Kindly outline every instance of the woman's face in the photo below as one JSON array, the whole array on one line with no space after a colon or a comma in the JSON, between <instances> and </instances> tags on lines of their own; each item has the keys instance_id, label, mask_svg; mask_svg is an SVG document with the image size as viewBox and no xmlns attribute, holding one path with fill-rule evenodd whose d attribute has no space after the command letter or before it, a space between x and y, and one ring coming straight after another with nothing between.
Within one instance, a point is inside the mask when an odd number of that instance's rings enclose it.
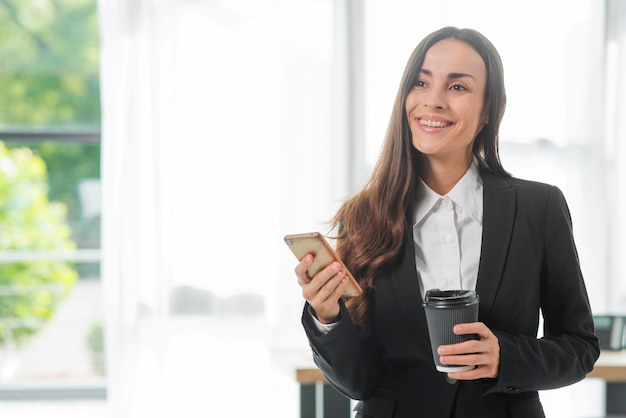
<instances>
[{"instance_id":1,"label":"woman's face","mask_svg":"<svg viewBox=\"0 0 626 418\"><path fill-rule=\"evenodd\" d=\"M479 54L467 43L454 39L446 39L436 43L427 51L422 67L416 77L415 84L406 99L405 109L412 135L412 145L428 158L434 158L444 161L471 161L472 142L488 120L483 113L484 97L487 77L485 64Z\"/></svg>"}]
</instances>

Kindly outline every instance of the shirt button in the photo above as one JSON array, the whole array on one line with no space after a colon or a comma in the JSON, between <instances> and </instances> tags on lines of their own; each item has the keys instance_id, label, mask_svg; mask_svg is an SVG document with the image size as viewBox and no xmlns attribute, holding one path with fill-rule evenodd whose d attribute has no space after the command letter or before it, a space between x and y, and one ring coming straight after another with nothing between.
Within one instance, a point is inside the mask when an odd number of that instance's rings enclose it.
<instances>
[{"instance_id":1,"label":"shirt button","mask_svg":"<svg viewBox=\"0 0 626 418\"><path fill-rule=\"evenodd\" d=\"M450 243L454 240L453 239L451 235L446 235L444 238L444 242L446 243Z\"/></svg>"},{"instance_id":2,"label":"shirt button","mask_svg":"<svg viewBox=\"0 0 626 418\"><path fill-rule=\"evenodd\" d=\"M446 208L450 208L451 204L450 200L447 198L442 198L442 207L448 209Z\"/></svg>"}]
</instances>

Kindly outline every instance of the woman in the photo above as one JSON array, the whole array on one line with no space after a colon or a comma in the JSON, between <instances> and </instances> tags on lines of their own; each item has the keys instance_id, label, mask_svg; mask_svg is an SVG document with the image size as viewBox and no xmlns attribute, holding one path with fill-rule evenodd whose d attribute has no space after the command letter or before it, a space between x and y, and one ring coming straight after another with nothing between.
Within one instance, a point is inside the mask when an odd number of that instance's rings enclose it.
<instances>
[{"instance_id":1,"label":"woman","mask_svg":"<svg viewBox=\"0 0 626 418\"><path fill-rule=\"evenodd\" d=\"M427 36L414 50L403 75L381 156L366 187L343 204L334 220L339 255L364 289L362 296L345 300L340 297L346 285L345 273L335 263L311 278L306 272L314 257L307 255L294 270L307 302L302 321L313 350L314 359L332 385L346 396L362 401L356 407L357 417L393 418L438 417L544 417L537 390L561 387L583 379L592 368L600 352L572 234L569 211L563 195L556 187L512 178L501 165L498 153L498 131L506 103L501 60L493 45L478 32L467 29L444 28ZM441 363L476 366L468 371L444 374L435 370L422 302L426 289L475 289L480 297L479 322L456 325L456 334L477 334L479 339L437 348ZM540 310L544 319L543 338L537 338Z\"/></svg>"}]
</instances>

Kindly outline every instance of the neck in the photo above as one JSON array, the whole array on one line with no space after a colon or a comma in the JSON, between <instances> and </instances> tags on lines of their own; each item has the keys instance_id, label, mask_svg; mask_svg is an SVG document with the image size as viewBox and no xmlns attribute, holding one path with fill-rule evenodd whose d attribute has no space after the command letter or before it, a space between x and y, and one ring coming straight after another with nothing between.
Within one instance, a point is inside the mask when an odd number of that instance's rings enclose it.
<instances>
[{"instance_id":1,"label":"neck","mask_svg":"<svg viewBox=\"0 0 626 418\"><path fill-rule=\"evenodd\" d=\"M472 156L471 154L462 158L453 160L449 159L438 159L431 156L424 155L421 162L421 166L420 177L432 190L441 195L445 195L454 187L467 171L472 162Z\"/></svg>"}]
</instances>

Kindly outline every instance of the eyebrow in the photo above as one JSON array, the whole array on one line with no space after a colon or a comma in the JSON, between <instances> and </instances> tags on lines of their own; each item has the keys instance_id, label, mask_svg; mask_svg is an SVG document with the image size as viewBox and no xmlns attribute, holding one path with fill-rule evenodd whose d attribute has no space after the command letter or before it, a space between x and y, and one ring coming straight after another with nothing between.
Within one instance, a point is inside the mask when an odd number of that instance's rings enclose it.
<instances>
[{"instance_id":1,"label":"eyebrow","mask_svg":"<svg viewBox=\"0 0 626 418\"><path fill-rule=\"evenodd\" d=\"M448 75L448 79L457 79L467 77L474 79L476 79L471 74L463 73L459 73L453 72L455 73L449 73ZM422 73L429 76L432 76L432 72L430 70L424 69L423 68L419 70L419 73Z\"/></svg>"}]
</instances>

